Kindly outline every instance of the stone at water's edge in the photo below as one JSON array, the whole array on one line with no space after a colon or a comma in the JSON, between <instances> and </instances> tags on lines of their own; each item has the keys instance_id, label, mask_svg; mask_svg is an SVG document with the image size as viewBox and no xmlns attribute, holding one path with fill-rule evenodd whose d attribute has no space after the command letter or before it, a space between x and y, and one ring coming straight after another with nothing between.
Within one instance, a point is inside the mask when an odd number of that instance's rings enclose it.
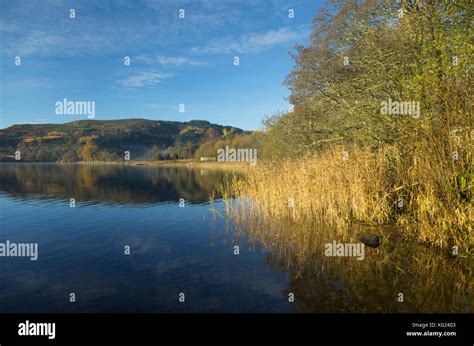
<instances>
[{"instance_id":1,"label":"stone at water's edge","mask_svg":"<svg viewBox=\"0 0 474 346\"><path fill-rule=\"evenodd\" d=\"M380 246L380 237L374 234L364 234L359 237L359 240L366 245L370 247L376 248Z\"/></svg>"}]
</instances>

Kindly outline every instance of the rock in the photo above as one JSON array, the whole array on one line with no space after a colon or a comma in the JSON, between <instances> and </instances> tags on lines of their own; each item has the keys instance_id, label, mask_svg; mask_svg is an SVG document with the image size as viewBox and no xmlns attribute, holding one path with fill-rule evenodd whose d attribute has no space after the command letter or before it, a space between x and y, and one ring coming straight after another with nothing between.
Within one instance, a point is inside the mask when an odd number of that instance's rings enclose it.
<instances>
[{"instance_id":1,"label":"rock","mask_svg":"<svg viewBox=\"0 0 474 346\"><path fill-rule=\"evenodd\" d=\"M359 237L359 240L366 245L373 248L376 248L380 246L380 237L375 234L364 234Z\"/></svg>"}]
</instances>

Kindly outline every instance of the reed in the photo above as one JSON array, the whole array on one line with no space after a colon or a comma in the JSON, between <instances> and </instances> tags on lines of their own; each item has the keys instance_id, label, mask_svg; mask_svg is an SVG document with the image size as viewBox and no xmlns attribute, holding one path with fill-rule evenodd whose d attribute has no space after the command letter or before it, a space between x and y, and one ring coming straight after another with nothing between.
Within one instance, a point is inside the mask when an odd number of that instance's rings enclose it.
<instances>
[{"instance_id":1,"label":"reed","mask_svg":"<svg viewBox=\"0 0 474 346\"><path fill-rule=\"evenodd\" d=\"M308 154L302 158L262 164L240 176L229 174L221 188L226 206L226 223L235 244L242 238L253 248L259 246L266 250L268 263L275 269L287 272L290 279L288 288L283 294L293 293L296 297L294 310L300 312L472 312L473 301L470 297L473 288L472 275L472 219L473 207L468 194L462 197L456 182L456 174L462 174L458 166L441 161L441 157L416 155L410 158L404 157L394 147L373 151L368 149L335 147L323 152ZM376 233L382 238L382 245L375 249L366 247L365 259L325 257L324 245L332 242L359 243L359 234ZM453 243L459 247L460 256L451 256ZM404 293L404 303L397 301L398 293ZM472 185L468 185L461 191L472 190ZM349 153L348 159L344 160L344 151Z\"/></svg>"},{"instance_id":2,"label":"reed","mask_svg":"<svg viewBox=\"0 0 474 346\"><path fill-rule=\"evenodd\" d=\"M233 201L228 200L228 212L241 223L264 223L268 221L290 221L294 223L315 223L324 224L342 235L350 233L352 223L382 224L397 223L399 232L407 238L426 244L448 249L456 245L461 253L468 254L472 245L473 206L470 197L472 193L472 179L468 175L462 191L457 184L459 175L467 176L458 166L452 165L441 155L426 152L416 153L407 158L402 155L393 146L374 151L357 147L345 148L338 146L321 152L308 154L301 158L261 164L249 171L243 176L231 176L222 189L227 197L236 197ZM304 242L309 236L301 233L298 240ZM468 171L472 173L472 160L468 157Z\"/></svg>"}]
</instances>

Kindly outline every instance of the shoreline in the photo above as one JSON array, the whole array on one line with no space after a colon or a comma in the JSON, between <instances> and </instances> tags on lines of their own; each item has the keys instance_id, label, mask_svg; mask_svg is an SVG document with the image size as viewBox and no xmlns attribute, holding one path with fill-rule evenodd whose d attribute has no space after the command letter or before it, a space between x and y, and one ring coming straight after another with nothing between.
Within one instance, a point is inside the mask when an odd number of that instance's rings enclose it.
<instances>
[{"instance_id":1,"label":"shoreline","mask_svg":"<svg viewBox=\"0 0 474 346\"><path fill-rule=\"evenodd\" d=\"M191 169L198 168L207 168L229 170L246 170L255 166L253 166L246 162L202 162L191 160L177 160L157 161L135 160L133 161L88 161L66 162L23 161L1 161L0 164L51 164L66 165L70 164L89 165L123 165L141 167L183 167Z\"/></svg>"}]
</instances>

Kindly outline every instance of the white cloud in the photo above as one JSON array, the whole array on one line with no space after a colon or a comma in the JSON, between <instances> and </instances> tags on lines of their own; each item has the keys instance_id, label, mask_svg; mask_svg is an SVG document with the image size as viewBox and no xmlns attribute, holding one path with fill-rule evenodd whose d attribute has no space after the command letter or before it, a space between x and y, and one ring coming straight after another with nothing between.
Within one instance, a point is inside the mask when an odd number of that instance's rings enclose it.
<instances>
[{"instance_id":1,"label":"white cloud","mask_svg":"<svg viewBox=\"0 0 474 346\"><path fill-rule=\"evenodd\" d=\"M298 33L287 28L266 32L262 34L249 34L236 40L229 38L219 41L207 41L221 31L227 33L233 28L238 28L239 32L258 32L269 23L274 23L273 15L275 20L287 17L286 0L181 0L143 0L143 6L133 6L133 2L123 0L114 2L113 8L108 2L84 0L76 5L77 19L70 19L68 9L60 2L53 0L41 1L11 1L0 13L0 31L1 37L0 53L20 55L67 56L89 56L109 54L131 55L130 47L134 48L133 52L159 52L164 55L173 54L166 50L173 46L184 47L198 46L192 50L198 52L213 53L225 51L253 51L263 49L282 40L290 40L294 37L298 37ZM177 65L192 65L197 64L188 58L177 57L173 60L162 59L160 64ZM180 8L186 8L186 20L180 20L177 13ZM292 0L292 6L298 1Z\"/></svg>"},{"instance_id":2,"label":"white cloud","mask_svg":"<svg viewBox=\"0 0 474 346\"><path fill-rule=\"evenodd\" d=\"M252 33L244 35L236 39L228 37L213 42L203 47L194 47L191 49L193 53L206 53L210 54L227 53L235 52L240 53L254 53L266 50L280 44L295 44L302 39L308 37L309 31L300 29L296 31L288 27L284 27L277 30L272 30L261 33Z\"/></svg>"},{"instance_id":3,"label":"white cloud","mask_svg":"<svg viewBox=\"0 0 474 346\"><path fill-rule=\"evenodd\" d=\"M61 45L66 39L60 35L49 33L42 31L37 31L33 32L22 39L21 41L12 52L21 55L26 55L38 52L44 52L52 48L54 49Z\"/></svg>"},{"instance_id":4,"label":"white cloud","mask_svg":"<svg viewBox=\"0 0 474 346\"><path fill-rule=\"evenodd\" d=\"M136 56L136 60L149 64L159 64L165 66L175 66L190 65L195 66L202 65L203 63L184 57L157 56L142 55L137 57Z\"/></svg>"},{"instance_id":5,"label":"white cloud","mask_svg":"<svg viewBox=\"0 0 474 346\"><path fill-rule=\"evenodd\" d=\"M134 75L130 76L125 79L117 81L118 85L125 88L136 88L146 86L151 86L159 84L163 80L167 78L171 78L173 75L169 73L149 71L150 72L141 72Z\"/></svg>"}]
</instances>

